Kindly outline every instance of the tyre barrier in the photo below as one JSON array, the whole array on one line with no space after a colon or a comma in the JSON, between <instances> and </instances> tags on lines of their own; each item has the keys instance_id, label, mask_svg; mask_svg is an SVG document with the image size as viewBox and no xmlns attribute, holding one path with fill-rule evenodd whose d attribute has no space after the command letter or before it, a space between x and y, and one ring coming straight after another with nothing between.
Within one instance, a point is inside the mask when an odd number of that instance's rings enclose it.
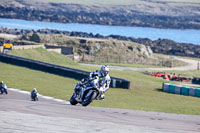
<instances>
[{"instance_id":1,"label":"tyre barrier","mask_svg":"<svg viewBox=\"0 0 200 133\"><path fill-rule=\"evenodd\" d=\"M87 78L90 72L81 70L68 67L66 67L49 63L44 62L35 60L22 57L12 55L8 54L0 53L0 62L2 62L14 65L25 67L32 69L37 70L54 74L61 76L72 78L77 79L75 80L80 80L84 78ZM118 88L129 89L130 85L130 83L128 80L114 77L111 77L111 80L110 87L114 88Z\"/></svg>"},{"instance_id":2,"label":"tyre barrier","mask_svg":"<svg viewBox=\"0 0 200 133\"><path fill-rule=\"evenodd\" d=\"M163 83L162 86L163 91L166 92L176 94L184 95L189 96L200 97L200 88L194 88L187 86L176 85L168 83Z\"/></svg>"}]
</instances>

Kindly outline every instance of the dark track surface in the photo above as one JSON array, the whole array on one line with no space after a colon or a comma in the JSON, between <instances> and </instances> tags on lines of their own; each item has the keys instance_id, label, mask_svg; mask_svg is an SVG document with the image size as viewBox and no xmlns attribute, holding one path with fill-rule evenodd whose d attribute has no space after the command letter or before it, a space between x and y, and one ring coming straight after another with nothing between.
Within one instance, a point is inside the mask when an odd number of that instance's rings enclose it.
<instances>
[{"instance_id":1,"label":"dark track surface","mask_svg":"<svg viewBox=\"0 0 200 133\"><path fill-rule=\"evenodd\" d=\"M30 101L30 97L28 94L24 94L9 90L9 95L0 95L0 133L12 132L16 133L17 132L21 133L30 132L38 133L49 132L55 133L66 132L92 132L105 132L109 133L118 132L126 132L131 133L135 132L144 133L187 133L200 132L200 116L186 115L170 114L166 113L150 112L130 110L118 109L104 108L88 106L89 107L83 107L79 105L73 106L63 102L58 102L51 100L46 99L39 97L39 101L36 102Z\"/></svg>"}]
</instances>

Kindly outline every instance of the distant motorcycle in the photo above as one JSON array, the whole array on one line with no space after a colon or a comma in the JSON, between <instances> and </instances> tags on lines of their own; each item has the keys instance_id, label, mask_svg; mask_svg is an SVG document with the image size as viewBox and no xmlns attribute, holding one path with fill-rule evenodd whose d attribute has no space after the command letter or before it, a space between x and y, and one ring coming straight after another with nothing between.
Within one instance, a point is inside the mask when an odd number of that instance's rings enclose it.
<instances>
[{"instance_id":1,"label":"distant motorcycle","mask_svg":"<svg viewBox=\"0 0 200 133\"><path fill-rule=\"evenodd\" d=\"M6 85L2 85L1 90L1 94L6 93L4 94L8 94L7 90L7 86Z\"/></svg>"},{"instance_id":2,"label":"distant motorcycle","mask_svg":"<svg viewBox=\"0 0 200 133\"><path fill-rule=\"evenodd\" d=\"M36 91L32 91L31 94L31 100L34 101L38 101L38 93Z\"/></svg>"},{"instance_id":3,"label":"distant motorcycle","mask_svg":"<svg viewBox=\"0 0 200 133\"><path fill-rule=\"evenodd\" d=\"M82 104L82 106L86 106L90 104L94 99L98 100L102 100L100 98L101 93L98 88L99 88L100 84L101 86L102 79L97 76L94 77L94 78L90 80L88 79L82 79L80 83L77 83L74 89L74 92L70 100L71 105L76 105L78 103Z\"/></svg>"}]
</instances>

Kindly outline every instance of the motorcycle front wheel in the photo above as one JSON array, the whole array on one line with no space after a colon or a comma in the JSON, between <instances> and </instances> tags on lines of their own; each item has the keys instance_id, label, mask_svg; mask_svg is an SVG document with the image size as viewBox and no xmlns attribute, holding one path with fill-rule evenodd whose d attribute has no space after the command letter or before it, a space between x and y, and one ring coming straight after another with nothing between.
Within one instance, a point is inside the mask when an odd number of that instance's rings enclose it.
<instances>
[{"instance_id":1,"label":"motorcycle front wheel","mask_svg":"<svg viewBox=\"0 0 200 133\"><path fill-rule=\"evenodd\" d=\"M70 104L72 105L76 105L78 103L75 98L75 94L73 94L70 100Z\"/></svg>"},{"instance_id":2,"label":"motorcycle front wheel","mask_svg":"<svg viewBox=\"0 0 200 133\"><path fill-rule=\"evenodd\" d=\"M8 94L7 90L5 90L5 93Z\"/></svg>"},{"instance_id":3,"label":"motorcycle front wheel","mask_svg":"<svg viewBox=\"0 0 200 133\"><path fill-rule=\"evenodd\" d=\"M90 90L86 95L83 101L82 102L82 106L86 106L90 104L96 96L97 94L98 93L94 90Z\"/></svg>"}]
</instances>

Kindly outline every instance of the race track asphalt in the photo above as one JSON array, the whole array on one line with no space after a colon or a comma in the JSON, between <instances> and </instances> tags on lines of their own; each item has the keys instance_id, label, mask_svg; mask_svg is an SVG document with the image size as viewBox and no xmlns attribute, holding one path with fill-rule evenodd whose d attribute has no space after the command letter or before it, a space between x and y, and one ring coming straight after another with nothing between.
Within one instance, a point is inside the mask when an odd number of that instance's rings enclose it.
<instances>
[{"instance_id":1,"label":"race track asphalt","mask_svg":"<svg viewBox=\"0 0 200 133\"><path fill-rule=\"evenodd\" d=\"M0 95L0 133L200 133L200 116L190 115L174 114L154 112L150 112L133 110L118 109L98 107L86 106L88 107L83 107L79 105L75 106L70 105L68 101L58 101L50 99L43 98L42 96L39 96L39 101L31 101L29 93L21 93L9 88L8 95Z\"/></svg>"}]
</instances>

